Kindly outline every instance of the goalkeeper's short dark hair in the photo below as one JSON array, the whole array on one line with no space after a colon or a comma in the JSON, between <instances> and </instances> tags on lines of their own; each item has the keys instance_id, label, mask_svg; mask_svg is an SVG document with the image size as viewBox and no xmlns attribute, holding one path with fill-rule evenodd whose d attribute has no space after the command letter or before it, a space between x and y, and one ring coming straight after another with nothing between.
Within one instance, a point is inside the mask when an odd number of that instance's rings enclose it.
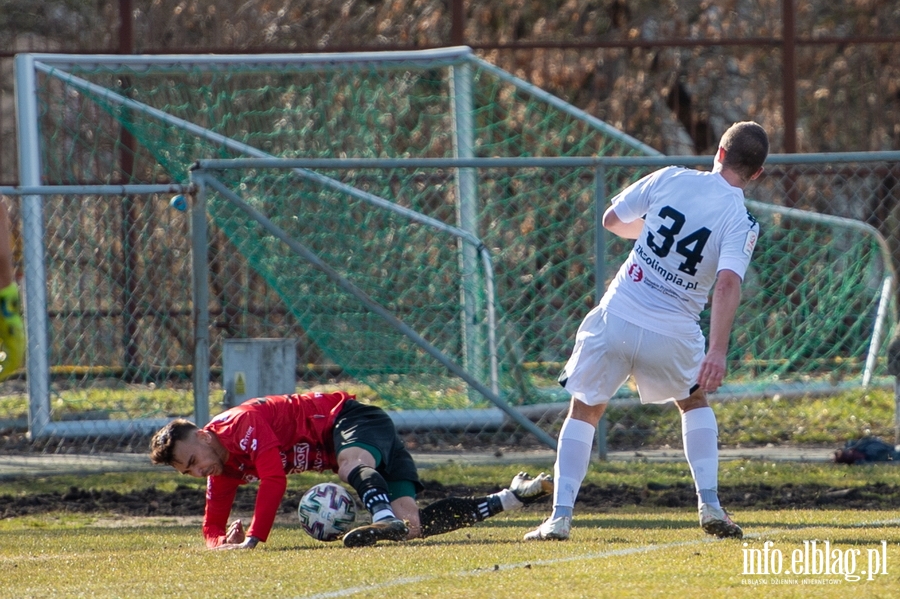
<instances>
[{"instance_id":1,"label":"goalkeeper's short dark hair","mask_svg":"<svg viewBox=\"0 0 900 599\"><path fill-rule=\"evenodd\" d=\"M154 434L150 442L150 458L152 463L156 464L173 465L175 442L187 440L191 434L199 428L193 423L184 419L177 419L170 422Z\"/></svg>"}]
</instances>

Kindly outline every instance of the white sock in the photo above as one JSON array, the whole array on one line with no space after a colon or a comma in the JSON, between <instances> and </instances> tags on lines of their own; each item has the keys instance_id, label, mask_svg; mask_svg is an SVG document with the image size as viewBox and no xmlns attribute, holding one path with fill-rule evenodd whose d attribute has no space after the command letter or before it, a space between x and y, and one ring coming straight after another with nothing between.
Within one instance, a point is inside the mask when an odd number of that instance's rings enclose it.
<instances>
[{"instance_id":1,"label":"white sock","mask_svg":"<svg viewBox=\"0 0 900 599\"><path fill-rule=\"evenodd\" d=\"M691 470L698 496L698 504L706 503L716 508L720 507L717 491L718 467L718 431L715 415L711 407L704 407L687 411L682 414L682 431L684 452Z\"/></svg>"},{"instance_id":2,"label":"white sock","mask_svg":"<svg viewBox=\"0 0 900 599\"><path fill-rule=\"evenodd\" d=\"M559 437L554 473L553 512L551 517L571 516L579 489L588 470L595 431L595 427L583 421L567 417L562 426Z\"/></svg>"},{"instance_id":3,"label":"white sock","mask_svg":"<svg viewBox=\"0 0 900 599\"><path fill-rule=\"evenodd\" d=\"M509 489L504 489L494 494L492 494L488 497L497 497L499 499L504 511L508 511L520 508L524 505Z\"/></svg>"},{"instance_id":4,"label":"white sock","mask_svg":"<svg viewBox=\"0 0 900 599\"><path fill-rule=\"evenodd\" d=\"M388 519L392 519L396 518L395 514L391 508L379 510L372 514L372 522L376 522L382 520Z\"/></svg>"}]
</instances>

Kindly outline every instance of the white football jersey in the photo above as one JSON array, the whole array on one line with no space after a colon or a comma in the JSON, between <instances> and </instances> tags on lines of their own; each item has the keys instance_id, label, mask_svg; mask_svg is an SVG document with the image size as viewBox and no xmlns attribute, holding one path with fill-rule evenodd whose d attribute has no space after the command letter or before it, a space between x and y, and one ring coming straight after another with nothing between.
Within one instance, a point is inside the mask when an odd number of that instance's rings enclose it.
<instances>
[{"instance_id":1,"label":"white football jersey","mask_svg":"<svg viewBox=\"0 0 900 599\"><path fill-rule=\"evenodd\" d=\"M616 215L625 223L644 217L645 224L631 252L600 302L611 313L640 326L672 337L693 338L700 334L699 317L707 302L718 272L727 268L743 278L759 235L759 225L746 209L742 190L729 184L720 174L676 167L667 167L640 179L613 198L612 203Z\"/></svg>"}]
</instances>

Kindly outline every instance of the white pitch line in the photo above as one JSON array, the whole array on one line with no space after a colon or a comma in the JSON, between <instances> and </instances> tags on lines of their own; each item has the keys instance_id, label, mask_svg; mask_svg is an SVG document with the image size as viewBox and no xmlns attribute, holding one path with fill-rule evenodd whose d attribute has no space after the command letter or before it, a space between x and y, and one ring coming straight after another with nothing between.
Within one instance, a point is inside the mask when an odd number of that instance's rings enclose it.
<instances>
[{"instance_id":1,"label":"white pitch line","mask_svg":"<svg viewBox=\"0 0 900 599\"><path fill-rule=\"evenodd\" d=\"M696 540L675 542L659 545L651 545L549 559L528 561L515 564L498 565L492 568L480 568L473 570L444 573L424 576L404 577L380 583L370 584L299 597L298 599L333 599L352 596L358 593L418 583L445 577L471 577L498 571L515 569L538 565L551 565L569 562L623 556L679 547L697 545L720 541L720 539L707 537ZM866 523L858 523L852 526L860 528L900 524L900 518ZM773 529L747 535L743 538L756 538L786 532L786 529ZM818 528L828 525L818 524L789 529L793 532L810 528Z\"/></svg>"}]
</instances>

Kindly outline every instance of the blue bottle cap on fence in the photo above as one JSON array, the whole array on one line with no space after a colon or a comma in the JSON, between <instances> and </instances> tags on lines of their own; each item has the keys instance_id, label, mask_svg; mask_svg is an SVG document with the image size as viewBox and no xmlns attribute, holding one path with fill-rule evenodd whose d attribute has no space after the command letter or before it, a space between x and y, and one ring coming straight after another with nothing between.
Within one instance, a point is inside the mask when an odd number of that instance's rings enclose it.
<instances>
[{"instance_id":1,"label":"blue bottle cap on fence","mask_svg":"<svg viewBox=\"0 0 900 599\"><path fill-rule=\"evenodd\" d=\"M170 207L182 212L186 211L187 205L186 199L183 194L179 194L172 197L169 203Z\"/></svg>"}]
</instances>

